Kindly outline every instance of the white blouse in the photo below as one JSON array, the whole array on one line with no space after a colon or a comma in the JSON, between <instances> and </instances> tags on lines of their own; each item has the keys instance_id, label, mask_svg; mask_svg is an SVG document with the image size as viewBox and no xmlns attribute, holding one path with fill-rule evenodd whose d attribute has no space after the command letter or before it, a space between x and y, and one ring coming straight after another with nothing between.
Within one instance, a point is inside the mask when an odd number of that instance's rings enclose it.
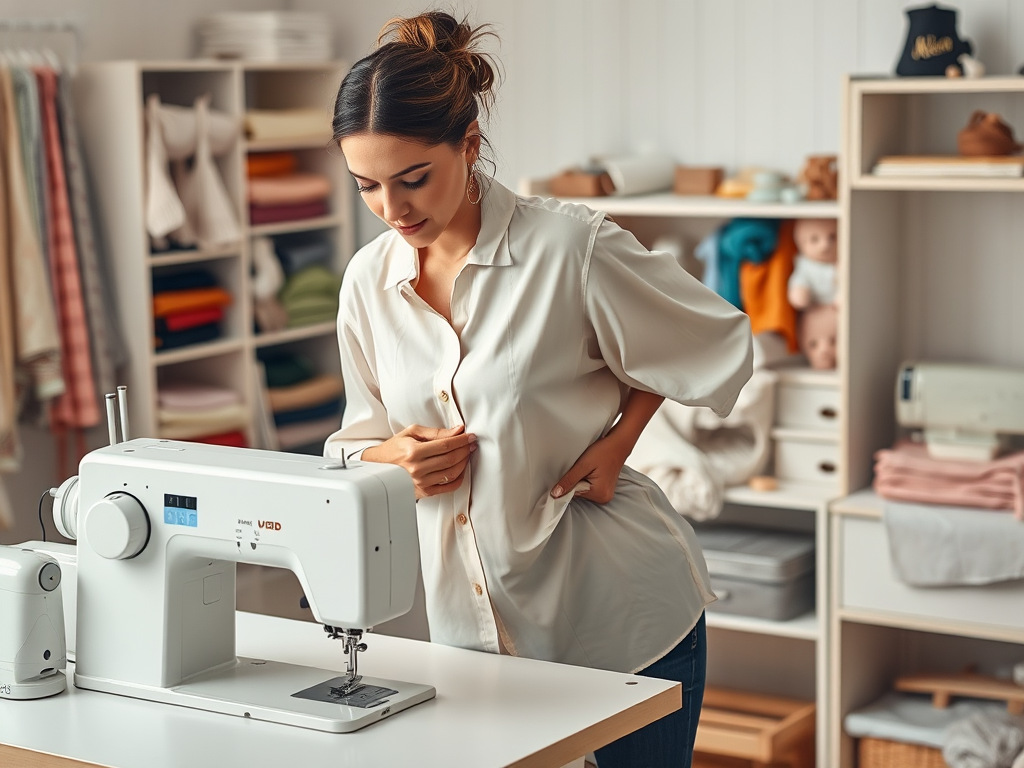
<instances>
[{"instance_id":1,"label":"white blouse","mask_svg":"<svg viewBox=\"0 0 1024 768\"><path fill-rule=\"evenodd\" d=\"M464 481L456 491L418 501L418 524L428 620L433 641L458 646L627 672L640 670L668 653L693 627L713 596L704 560L692 530L650 479L624 467L613 498L607 505L548 493L579 456L612 426L630 387L659 393L681 403L706 406L726 415L751 372L751 336L748 318L692 277L670 255L648 252L631 234L587 207L519 196L491 181L481 202L482 230L452 288L451 324L419 297L412 286L419 269L416 251L391 230L356 253L342 283L338 331L347 402L341 429L326 441L326 456L352 456L413 424L441 429L462 425L479 439Z\"/></svg>"}]
</instances>

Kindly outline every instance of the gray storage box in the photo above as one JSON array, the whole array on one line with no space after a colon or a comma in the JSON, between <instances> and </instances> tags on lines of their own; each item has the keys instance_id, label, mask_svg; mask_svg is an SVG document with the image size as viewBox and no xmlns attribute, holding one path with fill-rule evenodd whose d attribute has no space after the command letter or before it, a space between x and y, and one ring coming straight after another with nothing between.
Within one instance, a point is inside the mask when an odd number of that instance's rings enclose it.
<instances>
[{"instance_id":1,"label":"gray storage box","mask_svg":"<svg viewBox=\"0 0 1024 768\"><path fill-rule=\"evenodd\" d=\"M695 529L709 569L713 589L719 599L708 606L709 610L780 621L792 619L814 609L814 587L815 547L813 534L741 527L712 525Z\"/></svg>"}]
</instances>

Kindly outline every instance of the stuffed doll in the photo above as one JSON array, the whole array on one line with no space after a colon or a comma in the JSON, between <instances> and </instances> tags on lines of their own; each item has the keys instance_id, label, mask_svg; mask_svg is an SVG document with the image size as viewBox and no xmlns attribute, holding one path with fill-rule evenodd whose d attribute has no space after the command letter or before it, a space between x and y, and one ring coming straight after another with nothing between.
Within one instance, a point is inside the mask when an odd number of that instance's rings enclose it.
<instances>
[{"instance_id":1,"label":"stuffed doll","mask_svg":"<svg viewBox=\"0 0 1024 768\"><path fill-rule=\"evenodd\" d=\"M805 310L814 305L836 303L837 225L835 219L801 219L794 223L794 239L798 249L793 272L788 283L788 297L791 305L798 310Z\"/></svg>"},{"instance_id":2,"label":"stuffed doll","mask_svg":"<svg viewBox=\"0 0 1024 768\"><path fill-rule=\"evenodd\" d=\"M837 361L837 335L838 313L834 304L820 304L812 306L801 313L798 323L798 339L800 348L807 359L812 369L821 370L835 369Z\"/></svg>"}]
</instances>

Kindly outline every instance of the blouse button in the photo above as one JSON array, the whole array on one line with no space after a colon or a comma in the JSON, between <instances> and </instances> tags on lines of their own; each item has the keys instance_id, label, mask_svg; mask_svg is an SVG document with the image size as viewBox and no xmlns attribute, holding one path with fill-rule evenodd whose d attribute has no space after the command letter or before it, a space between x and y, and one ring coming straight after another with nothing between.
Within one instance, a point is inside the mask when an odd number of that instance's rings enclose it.
<instances>
[{"instance_id":1,"label":"blouse button","mask_svg":"<svg viewBox=\"0 0 1024 768\"><path fill-rule=\"evenodd\" d=\"M479 596L483 595L483 590L480 584L476 583L473 586L475 593Z\"/></svg>"},{"instance_id":2,"label":"blouse button","mask_svg":"<svg viewBox=\"0 0 1024 768\"><path fill-rule=\"evenodd\" d=\"M457 520L460 525L464 525L467 523L468 519L466 515L462 513L461 513L457 516Z\"/></svg>"},{"instance_id":3,"label":"blouse button","mask_svg":"<svg viewBox=\"0 0 1024 768\"><path fill-rule=\"evenodd\" d=\"M441 391L439 395L439 399L443 402L448 403L450 398L448 394L446 391Z\"/></svg>"}]
</instances>

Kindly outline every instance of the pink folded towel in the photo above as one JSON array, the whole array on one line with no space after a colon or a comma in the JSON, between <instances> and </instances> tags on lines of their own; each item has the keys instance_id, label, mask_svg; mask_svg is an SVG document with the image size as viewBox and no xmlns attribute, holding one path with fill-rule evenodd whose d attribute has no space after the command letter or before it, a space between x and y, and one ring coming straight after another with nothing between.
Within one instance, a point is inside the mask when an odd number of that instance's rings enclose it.
<instances>
[{"instance_id":1,"label":"pink folded towel","mask_svg":"<svg viewBox=\"0 0 1024 768\"><path fill-rule=\"evenodd\" d=\"M324 175L308 173L295 173L281 176L251 178L248 182L248 199L250 203L265 206L302 204L322 200L328 197L331 191L330 180Z\"/></svg>"},{"instance_id":2,"label":"pink folded towel","mask_svg":"<svg viewBox=\"0 0 1024 768\"><path fill-rule=\"evenodd\" d=\"M1024 520L1024 451L1020 451L986 462L936 459L929 456L926 446L902 440L892 449L883 449L876 453L874 488L881 497L893 500L959 506L1013 510L1018 519Z\"/></svg>"}]
</instances>

